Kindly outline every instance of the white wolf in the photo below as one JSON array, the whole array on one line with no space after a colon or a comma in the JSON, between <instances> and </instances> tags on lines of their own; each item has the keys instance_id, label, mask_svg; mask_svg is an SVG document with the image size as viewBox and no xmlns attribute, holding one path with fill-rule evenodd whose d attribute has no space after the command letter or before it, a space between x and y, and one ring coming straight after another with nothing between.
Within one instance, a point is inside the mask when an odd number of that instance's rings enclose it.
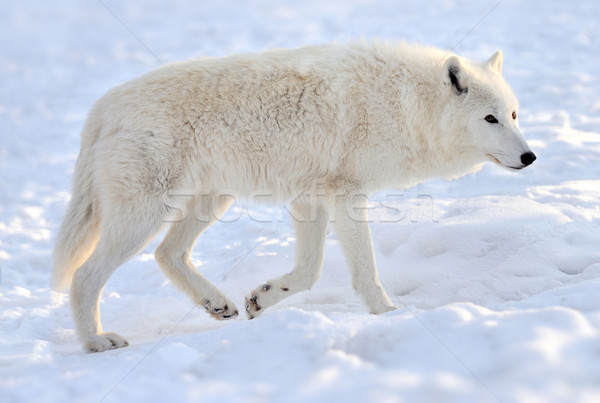
<instances>
[{"instance_id":1,"label":"white wolf","mask_svg":"<svg viewBox=\"0 0 600 403\"><path fill-rule=\"evenodd\" d=\"M201 220L191 213L173 224L154 255L167 277L218 320L238 316L237 307L201 275L190 262L190 253L197 237L226 211L232 199L220 196L224 188L245 196L260 188L284 197L313 192L317 183L319 197L294 197L292 208L297 240L294 270L257 287L245 301L249 319L285 297L310 288L320 276L327 221L333 221L350 268L354 287L373 314L395 309L378 279L366 212L367 195L387 187L404 188L433 177L454 178L478 170L485 160L516 171L532 163L536 158L520 135L517 117L518 101L501 75L502 55L499 51L484 63L476 63L437 49L410 44L364 43L316 46L215 59L204 59L171 64L111 90L93 106L82 132L80 154L75 167L72 198L57 237L54 255L53 283L57 290L71 286L70 297L78 335L88 351L102 351L129 345L123 337L101 330L99 307L100 294L113 271L141 250L163 227L176 204L173 195L179 189L195 188L204 196L191 198L186 210L210 212Z\"/></svg>"}]
</instances>

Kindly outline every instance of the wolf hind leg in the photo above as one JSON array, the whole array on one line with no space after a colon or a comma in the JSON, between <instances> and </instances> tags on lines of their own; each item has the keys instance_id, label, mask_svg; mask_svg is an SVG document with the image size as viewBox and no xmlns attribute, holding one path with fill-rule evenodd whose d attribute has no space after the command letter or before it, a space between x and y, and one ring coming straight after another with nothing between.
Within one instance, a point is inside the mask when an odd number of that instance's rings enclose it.
<instances>
[{"instance_id":1,"label":"wolf hind leg","mask_svg":"<svg viewBox=\"0 0 600 403\"><path fill-rule=\"evenodd\" d=\"M155 210L142 210L135 206L121 206L114 210L115 214L104 216L101 223L101 234L95 249L90 256L74 274L71 290L71 305L78 335L87 350L91 352L99 352L109 349L124 347L128 345L127 341L117 333L104 333L101 325L99 305L101 293L109 278L119 266L138 253L156 234L162 227L161 204L149 202L143 205L153 206Z\"/></svg>"},{"instance_id":2,"label":"wolf hind leg","mask_svg":"<svg viewBox=\"0 0 600 403\"><path fill-rule=\"evenodd\" d=\"M155 257L160 267L167 277L174 285L185 293L197 304L203 306L212 317L220 320L233 318L238 316L238 311L235 305L198 271L190 261L191 250L197 239L207 228L221 217L231 205L233 198L223 195L210 195L200 198L198 197L188 205L188 214L183 220L173 223L164 239L155 252ZM194 215L196 204L202 209L201 217Z\"/></svg>"},{"instance_id":3,"label":"wolf hind leg","mask_svg":"<svg viewBox=\"0 0 600 403\"><path fill-rule=\"evenodd\" d=\"M328 217L327 211L323 205L300 204L292 206L294 214L294 223L296 231L296 248L295 267L293 271L281 277L268 281L256 288L246 300L245 308L248 319L253 319L269 307L287 297L299 292L310 289L320 277Z\"/></svg>"}]
</instances>

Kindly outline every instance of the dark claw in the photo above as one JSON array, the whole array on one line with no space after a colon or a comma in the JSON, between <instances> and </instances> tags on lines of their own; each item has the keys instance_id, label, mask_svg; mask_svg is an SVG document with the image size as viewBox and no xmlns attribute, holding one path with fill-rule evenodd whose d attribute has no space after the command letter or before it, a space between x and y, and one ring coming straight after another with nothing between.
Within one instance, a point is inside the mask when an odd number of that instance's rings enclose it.
<instances>
[{"instance_id":1,"label":"dark claw","mask_svg":"<svg viewBox=\"0 0 600 403\"><path fill-rule=\"evenodd\" d=\"M215 308L214 307L213 312L219 314L217 313L227 312L228 310L228 306L226 305L222 308Z\"/></svg>"},{"instance_id":2,"label":"dark claw","mask_svg":"<svg viewBox=\"0 0 600 403\"><path fill-rule=\"evenodd\" d=\"M255 306L255 310L257 311L261 310L261 308L258 304L257 302L258 294L257 296L256 294L252 296L250 300L254 305Z\"/></svg>"},{"instance_id":3,"label":"dark claw","mask_svg":"<svg viewBox=\"0 0 600 403\"><path fill-rule=\"evenodd\" d=\"M235 317L237 317L239 315L238 311L236 311L231 314L226 315L222 315L222 319L229 319Z\"/></svg>"},{"instance_id":4,"label":"dark claw","mask_svg":"<svg viewBox=\"0 0 600 403\"><path fill-rule=\"evenodd\" d=\"M249 307L250 309L250 301L247 297L245 300L245 308L247 315L247 316L250 320L254 318L254 316L250 314Z\"/></svg>"},{"instance_id":5,"label":"dark claw","mask_svg":"<svg viewBox=\"0 0 600 403\"><path fill-rule=\"evenodd\" d=\"M258 305L257 300L258 296L257 294L253 294L250 299L246 298L245 307L249 319L252 319L254 316L250 314L250 305L252 304L255 311L258 311L262 308Z\"/></svg>"}]
</instances>

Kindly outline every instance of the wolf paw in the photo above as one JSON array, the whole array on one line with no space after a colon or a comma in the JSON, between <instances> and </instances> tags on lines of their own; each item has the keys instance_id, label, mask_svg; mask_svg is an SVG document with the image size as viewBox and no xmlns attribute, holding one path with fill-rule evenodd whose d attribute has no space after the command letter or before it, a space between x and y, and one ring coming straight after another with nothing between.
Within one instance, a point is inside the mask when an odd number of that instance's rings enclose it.
<instances>
[{"instance_id":1,"label":"wolf paw","mask_svg":"<svg viewBox=\"0 0 600 403\"><path fill-rule=\"evenodd\" d=\"M393 305L388 305L390 304L386 305L382 305L375 308L371 308L371 314L375 314L377 315L392 311L396 309L397 309L397 307Z\"/></svg>"},{"instance_id":2,"label":"wolf paw","mask_svg":"<svg viewBox=\"0 0 600 403\"><path fill-rule=\"evenodd\" d=\"M289 288L283 287L277 287L271 284L266 283L252 292L250 296L245 298L245 308L248 319L253 319L261 313L260 311L265 309L277 303L282 297L285 294L289 291Z\"/></svg>"},{"instance_id":3,"label":"wolf paw","mask_svg":"<svg viewBox=\"0 0 600 403\"><path fill-rule=\"evenodd\" d=\"M259 311L263 308L259 305L258 300L258 294L255 292L253 292L250 297L246 297L245 300L245 308L248 319L252 319L259 315Z\"/></svg>"},{"instance_id":4,"label":"wolf paw","mask_svg":"<svg viewBox=\"0 0 600 403\"><path fill-rule=\"evenodd\" d=\"M205 299L202 304L206 311L214 318L218 320L225 320L234 318L239 315L237 308L232 303L226 303L221 306L213 306L213 303L209 299ZM229 304L231 304L231 309L229 305Z\"/></svg>"},{"instance_id":5,"label":"wolf paw","mask_svg":"<svg viewBox=\"0 0 600 403\"><path fill-rule=\"evenodd\" d=\"M121 336L115 333L101 333L93 336L88 339L85 344L87 351L92 352L102 352L106 350L115 349L125 347L130 344Z\"/></svg>"}]
</instances>

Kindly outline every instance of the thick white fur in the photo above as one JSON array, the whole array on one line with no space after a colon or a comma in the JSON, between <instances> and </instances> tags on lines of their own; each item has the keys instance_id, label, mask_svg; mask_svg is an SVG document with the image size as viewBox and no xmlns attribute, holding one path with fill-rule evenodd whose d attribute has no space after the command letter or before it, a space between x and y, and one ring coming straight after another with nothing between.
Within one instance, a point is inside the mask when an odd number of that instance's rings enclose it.
<instances>
[{"instance_id":1,"label":"thick white fur","mask_svg":"<svg viewBox=\"0 0 600 403\"><path fill-rule=\"evenodd\" d=\"M250 318L289 295L310 288L319 277L327 223L333 221L352 273L354 286L374 314L395 309L378 280L366 213L366 194L389 187L407 187L432 177L454 178L477 170L486 159L515 170L523 167L519 156L529 151L511 114L517 110L517 100L501 75L502 58L499 52L482 65L433 48L385 43L317 46L171 64L111 90L93 106L82 133L81 151L75 170L72 199L56 240L53 281L58 290L71 286L71 303L78 334L89 352L127 346L122 336L102 332L98 298L111 273L145 246L169 220L177 203L173 195L185 188L197 191L182 211L205 211L206 220L189 213L173 224L154 256L169 279L218 320L238 316L237 308L193 267L189 258L195 239L230 206L231 199L220 197L226 190L242 196L257 190L270 192L279 199L292 198L297 236L296 266L291 273L258 286L247 299L246 310ZM491 125L483 118L492 113L500 122ZM319 197L295 196L310 193Z\"/></svg>"}]
</instances>

